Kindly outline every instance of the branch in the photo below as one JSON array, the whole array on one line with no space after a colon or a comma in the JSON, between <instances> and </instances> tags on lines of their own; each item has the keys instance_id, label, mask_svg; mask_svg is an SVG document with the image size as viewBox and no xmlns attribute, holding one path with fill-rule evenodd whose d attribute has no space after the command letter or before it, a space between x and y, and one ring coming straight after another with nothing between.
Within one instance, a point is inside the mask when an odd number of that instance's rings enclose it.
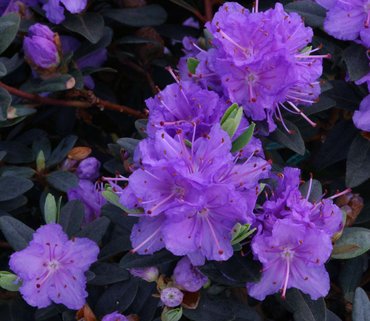
<instances>
[{"instance_id":1,"label":"branch","mask_svg":"<svg viewBox=\"0 0 370 321\"><path fill-rule=\"evenodd\" d=\"M207 21L211 21L213 17L213 0L204 0L205 13L205 17Z\"/></svg>"},{"instance_id":2,"label":"branch","mask_svg":"<svg viewBox=\"0 0 370 321\"><path fill-rule=\"evenodd\" d=\"M123 105L119 105L96 97L93 102L86 101L72 100L63 100L47 97L43 97L39 95L35 94L28 93L16 88L7 85L0 81L0 87L4 88L11 94L22 98L31 101L36 102L43 105L53 105L65 107L81 108L85 108L98 107L104 109L116 111L130 115L136 118L147 118L147 115L144 113Z\"/></svg>"}]
</instances>

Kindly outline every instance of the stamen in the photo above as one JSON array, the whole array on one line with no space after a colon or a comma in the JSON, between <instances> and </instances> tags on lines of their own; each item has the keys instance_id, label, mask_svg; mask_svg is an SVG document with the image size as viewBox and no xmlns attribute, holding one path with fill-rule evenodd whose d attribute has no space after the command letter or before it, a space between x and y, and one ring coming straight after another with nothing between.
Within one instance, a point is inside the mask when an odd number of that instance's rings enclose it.
<instances>
[{"instance_id":1,"label":"stamen","mask_svg":"<svg viewBox=\"0 0 370 321\"><path fill-rule=\"evenodd\" d=\"M287 132L287 133L292 134L293 134L293 131L289 129L288 128L285 123L280 110L279 106L277 106L276 110L278 113L277 119L282 123L282 125Z\"/></svg>"},{"instance_id":2,"label":"stamen","mask_svg":"<svg viewBox=\"0 0 370 321\"><path fill-rule=\"evenodd\" d=\"M206 216L208 215L204 216L204 218L208 224L211 231L211 233L214 239L216 246L218 249L218 254L221 255L225 252L221 249L221 248L216 235L212 225L210 221L209 220L208 216Z\"/></svg>"},{"instance_id":3,"label":"stamen","mask_svg":"<svg viewBox=\"0 0 370 321\"><path fill-rule=\"evenodd\" d=\"M313 175L314 174L310 173L310 177L308 191L307 190L306 200L308 200L310 196L312 188L313 179Z\"/></svg>"},{"instance_id":4,"label":"stamen","mask_svg":"<svg viewBox=\"0 0 370 321\"><path fill-rule=\"evenodd\" d=\"M292 103L292 102L288 101L287 102L296 112L300 114L302 118L306 120L312 127L316 127L317 124L311 120L297 107Z\"/></svg>"},{"instance_id":5,"label":"stamen","mask_svg":"<svg viewBox=\"0 0 370 321\"><path fill-rule=\"evenodd\" d=\"M146 239L136 247L130 251L133 255L135 253L146 244L156 236L159 232L161 228L162 227L158 227L153 234L152 234Z\"/></svg>"},{"instance_id":6,"label":"stamen","mask_svg":"<svg viewBox=\"0 0 370 321\"><path fill-rule=\"evenodd\" d=\"M352 190L351 188L347 188L347 189L339 193L335 194L334 195L329 197L329 199L333 199L332 200L346 194L350 193Z\"/></svg>"},{"instance_id":7,"label":"stamen","mask_svg":"<svg viewBox=\"0 0 370 321\"><path fill-rule=\"evenodd\" d=\"M282 290L282 298L285 299L286 295L286 294L288 283L290 271L290 256L287 256L286 261L286 273L284 283Z\"/></svg>"}]
</instances>

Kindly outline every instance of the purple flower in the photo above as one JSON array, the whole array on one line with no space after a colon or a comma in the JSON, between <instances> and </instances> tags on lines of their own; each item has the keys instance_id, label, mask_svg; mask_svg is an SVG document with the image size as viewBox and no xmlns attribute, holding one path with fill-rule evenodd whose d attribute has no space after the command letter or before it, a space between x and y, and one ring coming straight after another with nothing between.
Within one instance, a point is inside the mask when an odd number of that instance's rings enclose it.
<instances>
[{"instance_id":1,"label":"purple flower","mask_svg":"<svg viewBox=\"0 0 370 321\"><path fill-rule=\"evenodd\" d=\"M68 199L69 201L74 200L80 200L84 205L85 211L85 215L84 222L89 223L96 219L96 218L100 216L102 206L105 205L106 201L102 194L102 188L99 184L95 184L88 180L80 179L78 186L73 188L69 189L67 193Z\"/></svg>"},{"instance_id":2,"label":"purple flower","mask_svg":"<svg viewBox=\"0 0 370 321\"><path fill-rule=\"evenodd\" d=\"M174 307L179 306L182 302L184 295L180 290L176 288L170 287L171 288L166 288L161 291L161 293L160 298L163 304L169 307Z\"/></svg>"},{"instance_id":3,"label":"purple flower","mask_svg":"<svg viewBox=\"0 0 370 321\"><path fill-rule=\"evenodd\" d=\"M370 46L370 0L353 0L349 1L333 0L315 0L321 5L328 10L324 25L325 31L326 31L335 38L343 40L358 40L363 43L363 45L369 48Z\"/></svg>"},{"instance_id":4,"label":"purple flower","mask_svg":"<svg viewBox=\"0 0 370 321\"><path fill-rule=\"evenodd\" d=\"M129 271L131 274L132 275L140 278L148 282L152 282L157 281L159 275L159 271L157 267L148 267L146 268L133 268L129 269Z\"/></svg>"},{"instance_id":5,"label":"purple flower","mask_svg":"<svg viewBox=\"0 0 370 321\"><path fill-rule=\"evenodd\" d=\"M360 105L359 110L354 113L353 117L353 121L356 127L364 131L370 132L370 95L367 95L362 101Z\"/></svg>"},{"instance_id":6,"label":"purple flower","mask_svg":"<svg viewBox=\"0 0 370 321\"><path fill-rule=\"evenodd\" d=\"M179 128L191 137L196 130L197 137L201 134L209 132L210 127L219 121L227 106L225 102L214 92L202 88L196 84L190 81L182 81L168 86L153 98L147 99L146 104L149 110L149 122L147 128L148 135L152 137L158 129L164 129L173 136Z\"/></svg>"},{"instance_id":7,"label":"purple flower","mask_svg":"<svg viewBox=\"0 0 370 321\"><path fill-rule=\"evenodd\" d=\"M125 316L121 314L116 311L103 317L102 321L128 321L128 320Z\"/></svg>"},{"instance_id":8,"label":"purple flower","mask_svg":"<svg viewBox=\"0 0 370 321\"><path fill-rule=\"evenodd\" d=\"M314 300L327 295L330 287L329 280L329 276L325 268L324 264L330 256L332 249L331 239L325 232L296 223L288 219L277 220L274 225L271 233L263 233L253 238L252 245L252 249L255 255L263 265L262 279L257 283L248 283L247 286L249 295L259 300L263 300L268 295L281 291L284 298L287 290L293 287L299 289L305 293L310 295Z\"/></svg>"},{"instance_id":9,"label":"purple flower","mask_svg":"<svg viewBox=\"0 0 370 321\"><path fill-rule=\"evenodd\" d=\"M99 172L101 164L95 157L88 157L80 162L76 170L76 174L80 179L84 179L92 181L95 181L99 176Z\"/></svg>"},{"instance_id":10,"label":"purple flower","mask_svg":"<svg viewBox=\"0 0 370 321\"><path fill-rule=\"evenodd\" d=\"M274 116L285 125L281 115L281 108L300 115L306 119L310 124L315 125L298 109L297 104L310 105L315 102L320 93L318 78L322 72L322 59L329 56L310 55L318 49L311 50L307 47L313 36L312 29L305 27L301 17L294 13L287 14L278 2L274 8L264 12L250 12L237 3L229 2L221 6L211 22L207 24L207 28L214 38L212 42L213 48L207 51L201 51L197 56L200 62L193 77L199 81L203 86L208 86L227 97L232 101L243 106L248 117L255 121L267 121L270 132L276 128Z\"/></svg>"},{"instance_id":11,"label":"purple flower","mask_svg":"<svg viewBox=\"0 0 370 321\"><path fill-rule=\"evenodd\" d=\"M180 286L183 289L190 292L195 292L199 290L208 282L208 278L200 272L200 271L197 267L192 265L191 261L187 257L183 257L177 264L173 273L172 277L176 285Z\"/></svg>"},{"instance_id":12,"label":"purple flower","mask_svg":"<svg viewBox=\"0 0 370 321\"><path fill-rule=\"evenodd\" d=\"M87 0L40 0L44 3L43 8L46 13L46 17L52 22L56 24L63 22L65 18L64 11L66 9L71 13L75 14L80 13L85 9L87 4Z\"/></svg>"},{"instance_id":13,"label":"purple flower","mask_svg":"<svg viewBox=\"0 0 370 321\"><path fill-rule=\"evenodd\" d=\"M219 125L214 125L208 135L191 140L191 147L186 145L186 139L180 129L173 138L162 130L157 131L154 139L146 139L140 143L136 157L140 167L129 177L128 193L120 193L120 199L124 206L128 207L136 202L137 207L142 207L144 212L131 234L131 239L135 252L142 254L150 254L164 247L176 255L188 255L194 265L201 265L205 258L212 260L227 260L233 253L231 242L231 230L236 223L254 222L253 211L258 193L258 180L267 176L270 165L263 159L252 155L244 162L238 163L239 155L234 156L230 153L231 143L228 134L221 129Z\"/></svg>"},{"instance_id":14,"label":"purple flower","mask_svg":"<svg viewBox=\"0 0 370 321\"><path fill-rule=\"evenodd\" d=\"M43 25L38 23L33 25L29 28L28 36L24 38L23 46L26 58L33 67L46 70L54 68L58 66L60 62L60 55L57 44L57 35L53 33L51 29L45 25Z\"/></svg>"},{"instance_id":15,"label":"purple flower","mask_svg":"<svg viewBox=\"0 0 370 321\"><path fill-rule=\"evenodd\" d=\"M86 278L84 274L97 259L99 248L94 242L86 238L75 238L69 241L66 234L62 231L62 227L57 224L49 224L39 228L35 233L32 240L27 248L11 255L9 264L11 269L15 272L22 281L22 285L20 291L27 304L40 308L48 307L52 302L59 304L63 304L69 308L75 310L79 309L84 305L87 294L85 289L86 285Z\"/></svg>"},{"instance_id":16,"label":"purple flower","mask_svg":"<svg viewBox=\"0 0 370 321\"><path fill-rule=\"evenodd\" d=\"M88 54L78 58L76 62L79 69L83 70L90 67L95 67L93 68L99 67L103 65L107 59L107 51L105 48L101 48L94 51L88 53ZM68 55L75 52L80 48L81 44L78 40L72 37L68 36L61 36L62 51L64 55ZM94 89L95 85L93 78L89 75L84 75L84 83L86 87L90 89Z\"/></svg>"}]
</instances>

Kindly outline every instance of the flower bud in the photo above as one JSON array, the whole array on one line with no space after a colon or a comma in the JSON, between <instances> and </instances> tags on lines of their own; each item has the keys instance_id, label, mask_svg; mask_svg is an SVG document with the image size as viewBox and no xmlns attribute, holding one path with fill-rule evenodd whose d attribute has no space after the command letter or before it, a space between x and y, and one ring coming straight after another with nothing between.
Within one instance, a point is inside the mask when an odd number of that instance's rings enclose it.
<instances>
[{"instance_id":1,"label":"flower bud","mask_svg":"<svg viewBox=\"0 0 370 321\"><path fill-rule=\"evenodd\" d=\"M132 275L140 278L148 282L152 282L157 281L159 275L159 271L158 268L154 267L149 267L147 268L135 268L129 269L129 271Z\"/></svg>"},{"instance_id":2,"label":"flower bud","mask_svg":"<svg viewBox=\"0 0 370 321\"><path fill-rule=\"evenodd\" d=\"M39 73L43 73L46 71L50 72L55 71L60 62L60 45L59 36L55 33L48 27L44 25L38 23L33 25L29 29L28 35L24 39L23 46L25 54L26 59L31 66Z\"/></svg>"},{"instance_id":3,"label":"flower bud","mask_svg":"<svg viewBox=\"0 0 370 321\"><path fill-rule=\"evenodd\" d=\"M128 321L128 320L125 316L121 314L116 311L103 317L102 321Z\"/></svg>"},{"instance_id":4,"label":"flower bud","mask_svg":"<svg viewBox=\"0 0 370 321\"><path fill-rule=\"evenodd\" d=\"M92 181L96 180L99 176L99 171L101 164L95 157L88 157L80 162L79 166L77 167L76 174L80 179L86 179Z\"/></svg>"},{"instance_id":5,"label":"flower bud","mask_svg":"<svg viewBox=\"0 0 370 321\"><path fill-rule=\"evenodd\" d=\"M184 295L179 289L171 287L170 287L162 290L160 297L162 303L168 307L174 307L178 306L182 303Z\"/></svg>"}]
</instances>

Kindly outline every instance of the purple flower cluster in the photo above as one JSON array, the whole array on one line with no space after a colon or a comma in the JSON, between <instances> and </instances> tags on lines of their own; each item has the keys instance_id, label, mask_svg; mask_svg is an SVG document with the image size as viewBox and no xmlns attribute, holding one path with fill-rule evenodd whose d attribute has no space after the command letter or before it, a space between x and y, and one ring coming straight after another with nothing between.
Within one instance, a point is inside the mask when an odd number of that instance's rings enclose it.
<instances>
[{"instance_id":1,"label":"purple flower cluster","mask_svg":"<svg viewBox=\"0 0 370 321\"><path fill-rule=\"evenodd\" d=\"M65 8L69 12L73 14L81 13L85 9L87 4L87 0L38 0L43 4L43 8L46 12L46 16L50 22L57 24L62 23L65 19Z\"/></svg>"},{"instance_id":2,"label":"purple flower cluster","mask_svg":"<svg viewBox=\"0 0 370 321\"><path fill-rule=\"evenodd\" d=\"M200 61L192 78L196 78L204 87L209 87L244 107L246 114L254 121L267 121L270 132L276 128L274 116L284 124L281 113L281 108L303 116L309 122L314 125L302 112L296 105L310 105L316 101L320 93L320 87L318 79L322 72L322 59L329 56L310 55L319 49L312 49L308 46L312 39L313 33L311 28L305 27L301 17L295 13L286 13L281 4L277 3L275 8L263 12L249 11L237 3L229 2L221 7L211 22L206 25L208 30L213 36L212 43L213 47L206 51L202 50L195 56Z\"/></svg>"},{"instance_id":3,"label":"purple flower cluster","mask_svg":"<svg viewBox=\"0 0 370 321\"><path fill-rule=\"evenodd\" d=\"M356 41L363 44L365 47L370 48L370 0L353 0L349 1L339 0L316 0L316 2L326 9L328 10L324 24L325 31L329 34L338 39Z\"/></svg>"},{"instance_id":4,"label":"purple flower cluster","mask_svg":"<svg viewBox=\"0 0 370 321\"><path fill-rule=\"evenodd\" d=\"M39 228L35 233L28 247L21 251L12 254L9 264L11 269L15 272L22 281L22 285L20 291L27 304L40 308L48 307L52 302L59 304L63 304L69 308L75 310L79 309L84 305L87 294L85 289L86 285L86 278L84 273L89 269L90 265L96 261L99 251L98 246L92 241L86 238L75 238L69 241L66 234L62 231L62 227L57 224L49 224Z\"/></svg>"},{"instance_id":5,"label":"purple flower cluster","mask_svg":"<svg viewBox=\"0 0 370 321\"><path fill-rule=\"evenodd\" d=\"M68 190L67 195L69 200L80 200L84 204L85 212L85 217L84 222L89 223L99 217L101 212L101 207L107 202L102 195L103 188L101 183L94 181L99 177L100 163L97 159L93 157L89 157L80 162L76 170L76 174L79 179L79 185L75 187Z\"/></svg>"},{"instance_id":6,"label":"purple flower cluster","mask_svg":"<svg viewBox=\"0 0 370 321\"><path fill-rule=\"evenodd\" d=\"M251 283L247 285L250 295L260 300L264 299L266 295L272 294L281 291L283 298L287 289L292 287L297 288L308 294L314 299L324 296L328 293L330 287L328 274L323 264L329 259L332 249L331 238L343 229L343 214L339 207L334 204L331 197L316 203L312 203L308 200L312 183L311 179L308 195L304 198L299 190L300 170L292 168L285 168L283 174L277 176L277 186L272 195L264 204L256 225L259 231L252 241L252 249L255 256L263 265L262 279L257 283Z\"/></svg>"}]
</instances>

